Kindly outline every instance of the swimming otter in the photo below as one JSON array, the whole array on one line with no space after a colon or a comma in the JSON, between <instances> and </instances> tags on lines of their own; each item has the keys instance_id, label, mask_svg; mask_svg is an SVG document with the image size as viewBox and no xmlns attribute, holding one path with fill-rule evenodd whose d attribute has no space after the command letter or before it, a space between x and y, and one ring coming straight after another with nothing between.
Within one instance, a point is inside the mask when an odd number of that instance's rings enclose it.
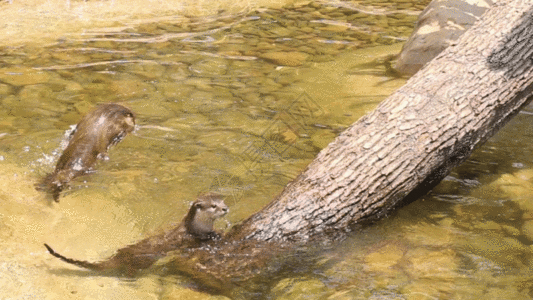
<instances>
[{"instance_id":1,"label":"swimming otter","mask_svg":"<svg viewBox=\"0 0 533 300\"><path fill-rule=\"evenodd\" d=\"M195 247L201 245L203 242L219 238L220 234L216 232L213 226L215 220L227 214L229 210L219 194L207 193L198 197L193 203L184 219L175 227L165 231L160 234L152 236L118 250L118 252L105 261L94 263L67 258L55 252L51 247L44 243L44 245L52 255L66 262L85 268L98 271L105 271L107 270L118 271L127 276L133 276L137 270L148 268L160 258L164 256L170 251L175 250L181 247Z\"/></svg>"},{"instance_id":2,"label":"swimming otter","mask_svg":"<svg viewBox=\"0 0 533 300\"><path fill-rule=\"evenodd\" d=\"M36 189L46 191L52 194L54 201L59 202L60 193L67 185L74 178L84 174L92 168L98 159L103 159L107 157L107 151L111 146L115 145L123 139L129 132L133 131L135 124L135 117L132 111L127 108L117 104L110 103L99 105L95 110L84 116L70 136L69 144L62 154L58 161L54 171L46 176L40 183L36 184Z\"/></svg>"}]
</instances>

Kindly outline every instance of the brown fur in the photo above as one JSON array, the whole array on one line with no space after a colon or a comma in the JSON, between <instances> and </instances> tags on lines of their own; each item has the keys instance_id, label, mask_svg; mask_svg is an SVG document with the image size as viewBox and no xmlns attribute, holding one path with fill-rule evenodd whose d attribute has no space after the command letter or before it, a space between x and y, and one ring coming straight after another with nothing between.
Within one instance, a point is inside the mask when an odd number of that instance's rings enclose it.
<instances>
[{"instance_id":1,"label":"brown fur","mask_svg":"<svg viewBox=\"0 0 533 300\"><path fill-rule=\"evenodd\" d=\"M41 182L36 185L36 189L50 192L56 202L59 202L60 192L67 186L70 181L79 176L84 174L94 166L98 158L103 158L107 157L107 149L121 141L129 132L133 131L135 124L135 118L133 112L127 108L117 104L110 103L100 105L94 110L83 117L81 121L77 124L75 131L71 134L71 138L67 147L62 154L58 161L54 171L46 176Z\"/></svg>"},{"instance_id":2,"label":"brown fur","mask_svg":"<svg viewBox=\"0 0 533 300\"><path fill-rule=\"evenodd\" d=\"M219 195L211 193L199 196L192 205L184 219L177 226L157 235L152 236L118 250L116 254L104 261L96 263L75 260L63 256L57 253L49 246L46 243L45 246L52 255L66 262L85 268L98 271L117 270L129 276L133 276L137 270L148 268L160 258L164 256L170 251L183 247L194 247L199 245L205 241L214 239L220 236L213 228L213 222L217 219L223 216L228 212L228 208Z\"/></svg>"}]
</instances>

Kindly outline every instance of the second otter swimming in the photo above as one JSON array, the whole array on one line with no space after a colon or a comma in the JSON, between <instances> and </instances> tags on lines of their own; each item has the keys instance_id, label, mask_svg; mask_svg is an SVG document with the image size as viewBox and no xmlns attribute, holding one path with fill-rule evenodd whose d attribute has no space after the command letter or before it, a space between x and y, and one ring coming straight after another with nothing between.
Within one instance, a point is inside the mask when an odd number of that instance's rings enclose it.
<instances>
[{"instance_id":1,"label":"second otter swimming","mask_svg":"<svg viewBox=\"0 0 533 300\"><path fill-rule=\"evenodd\" d=\"M94 166L97 160L107 157L107 152L109 148L122 140L126 135L134 130L135 124L135 117L133 112L129 109L123 106L112 103L100 105L94 110L83 117L81 121L77 124L75 131L71 133L69 144L60 157L54 171L46 176L40 183L36 184L36 189L51 193L54 200L58 203L61 191L75 178L86 173Z\"/></svg>"}]
</instances>

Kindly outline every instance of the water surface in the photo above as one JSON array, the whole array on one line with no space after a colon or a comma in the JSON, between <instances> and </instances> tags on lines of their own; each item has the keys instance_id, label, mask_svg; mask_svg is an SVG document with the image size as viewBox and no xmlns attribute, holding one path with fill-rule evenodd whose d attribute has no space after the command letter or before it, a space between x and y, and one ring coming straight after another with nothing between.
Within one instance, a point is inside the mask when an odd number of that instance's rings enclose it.
<instances>
[{"instance_id":1,"label":"water surface","mask_svg":"<svg viewBox=\"0 0 533 300\"><path fill-rule=\"evenodd\" d=\"M182 13L150 19L145 16L127 26L95 26L82 34L63 31L61 38L46 37L46 42L29 42L3 45L0 62L0 265L2 298L27 299L168 299L221 297L195 291L191 280L185 276L148 270L134 281L103 276L71 266L51 257L42 245L44 241L66 256L95 261L111 256L115 250L181 219L198 193L213 191L223 194L231 210L226 221L234 225L271 201L339 132L369 111L406 81L389 76L382 62L388 55L398 53L425 3L357 1L351 2L304 2L278 8L207 12L208 18ZM300 266L292 266L273 279L261 296L268 299L471 299L479 298L528 299L532 294L530 282L533 233L532 212L533 177L531 147L533 108L519 115L431 193L331 249L324 249ZM33 184L54 168L68 129L100 102L118 102L136 111L138 129L110 151L110 160L99 162L93 174L76 179L57 204L33 189ZM83 8L82 3L73 1L71 11ZM96 1L90 5L114 3Z\"/></svg>"}]
</instances>

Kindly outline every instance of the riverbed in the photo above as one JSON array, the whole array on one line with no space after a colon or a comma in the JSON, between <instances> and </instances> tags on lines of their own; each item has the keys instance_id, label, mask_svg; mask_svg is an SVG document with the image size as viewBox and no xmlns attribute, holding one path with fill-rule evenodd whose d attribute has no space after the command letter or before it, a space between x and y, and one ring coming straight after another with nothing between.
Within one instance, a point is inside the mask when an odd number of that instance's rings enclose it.
<instances>
[{"instance_id":1,"label":"riverbed","mask_svg":"<svg viewBox=\"0 0 533 300\"><path fill-rule=\"evenodd\" d=\"M47 243L64 256L96 262L112 255L114 251L181 220L191 203L199 193L214 192L222 194L231 211L216 227L222 231L251 215L272 200L338 133L374 108L381 101L406 82L405 78L391 77L383 62L391 55L397 54L412 30L417 16L429 1L274 2L266 4L219 2L215 6L208 3L171 2L71 1L35 3L12 1L0 2L6 35L0 47L0 299L226 299L200 290L189 277L165 271L164 261L133 279L105 276L70 265L51 256L42 244ZM266 299L524 299L532 298L533 236L533 145L533 110L530 106L513 119L504 129L480 148L428 195L367 228L361 229L341 244L314 251L313 258L282 272L258 297ZM109 151L109 160L99 162L92 173L74 180L57 203L33 185L53 170L69 132L85 113L104 102L117 102L135 111L138 128Z\"/></svg>"}]
</instances>

